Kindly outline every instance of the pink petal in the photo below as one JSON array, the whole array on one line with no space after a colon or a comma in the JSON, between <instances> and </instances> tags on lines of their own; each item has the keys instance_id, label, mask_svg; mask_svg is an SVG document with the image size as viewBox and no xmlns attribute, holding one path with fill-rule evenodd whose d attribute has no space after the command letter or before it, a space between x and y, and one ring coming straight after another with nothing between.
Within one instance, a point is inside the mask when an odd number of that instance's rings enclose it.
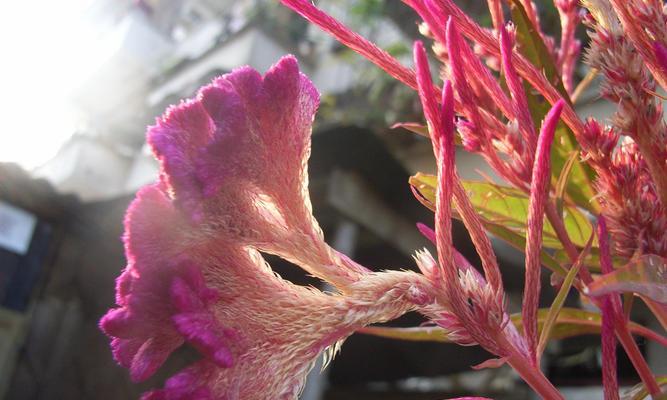
<instances>
[{"instance_id":1,"label":"pink petal","mask_svg":"<svg viewBox=\"0 0 667 400\"><path fill-rule=\"evenodd\" d=\"M499 368L503 366L507 361L507 358L492 358L474 366L473 365L471 369L478 370L489 368Z\"/></svg>"}]
</instances>

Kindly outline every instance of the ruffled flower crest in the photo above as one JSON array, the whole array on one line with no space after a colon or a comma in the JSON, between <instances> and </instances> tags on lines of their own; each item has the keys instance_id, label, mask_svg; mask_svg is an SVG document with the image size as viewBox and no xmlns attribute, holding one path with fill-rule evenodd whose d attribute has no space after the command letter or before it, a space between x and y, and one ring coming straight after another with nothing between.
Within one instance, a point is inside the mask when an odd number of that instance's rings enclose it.
<instances>
[{"instance_id":1,"label":"ruffled flower crest","mask_svg":"<svg viewBox=\"0 0 667 400\"><path fill-rule=\"evenodd\" d=\"M170 109L148 132L148 140L161 164L161 181L140 191L126 213L124 241L128 265L117 281L117 307L102 318L101 327L112 339L114 358L129 371L133 380L142 381L153 375L174 350L186 343L202 354L202 359L166 381L165 388L147 393L145 399L295 399L315 358L366 324L391 320L418 306L433 302L433 294L426 278L411 272L372 273L328 247L312 214L308 197L306 164L310 149L310 131L319 96L309 80L300 73L294 57L284 57L262 77L251 68L241 68L203 88L195 98ZM307 271L337 286L343 294L330 294L292 284L275 275L259 251L276 254L295 262Z\"/></svg>"},{"instance_id":2,"label":"ruffled flower crest","mask_svg":"<svg viewBox=\"0 0 667 400\"><path fill-rule=\"evenodd\" d=\"M326 279L342 289L366 270L328 247L324 242L320 228L313 217L307 188L308 180L306 165L310 152L310 137L314 115L319 103L319 94L307 77L300 72L295 57L286 56L263 76L248 66L218 78L200 90L196 98L172 107L148 130L147 139L161 165L161 180L175 202L201 229L216 234L220 231L234 232L238 239L261 250L276 254L303 266L313 275Z\"/></svg>"}]
</instances>

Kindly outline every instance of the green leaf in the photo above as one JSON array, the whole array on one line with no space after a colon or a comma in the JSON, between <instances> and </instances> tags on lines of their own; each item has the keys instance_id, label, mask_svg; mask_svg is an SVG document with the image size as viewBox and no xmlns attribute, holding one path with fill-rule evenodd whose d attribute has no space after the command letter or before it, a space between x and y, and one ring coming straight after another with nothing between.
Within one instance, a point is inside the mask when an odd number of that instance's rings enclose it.
<instances>
[{"instance_id":1,"label":"green leaf","mask_svg":"<svg viewBox=\"0 0 667 400\"><path fill-rule=\"evenodd\" d=\"M602 317L600 313L565 307L561 309L549 338L553 340L561 339L588 334L597 334L601 333ZM631 332L653 340L658 340L663 343L664 339L650 330L634 322L629 322L628 327ZM542 331L549 309L543 308L538 311L538 332ZM520 331L523 329L520 313L511 315L512 320Z\"/></svg>"},{"instance_id":2,"label":"green leaf","mask_svg":"<svg viewBox=\"0 0 667 400\"><path fill-rule=\"evenodd\" d=\"M579 155L579 151L572 151L571 156L567 160L558 178L555 189L555 199L556 205L559 215L563 214L564 197L567 184L571 175L572 169Z\"/></svg>"},{"instance_id":3,"label":"green leaf","mask_svg":"<svg viewBox=\"0 0 667 400\"><path fill-rule=\"evenodd\" d=\"M603 275L596 279L588 286L586 290L589 295L594 297L616 292L634 292L660 303L667 304L667 259L654 255L649 254L637 257L625 265L608 274Z\"/></svg>"},{"instance_id":4,"label":"green leaf","mask_svg":"<svg viewBox=\"0 0 667 400\"><path fill-rule=\"evenodd\" d=\"M528 196L520 190L491 183L474 181L461 181L467 192L471 202L485 225L493 224L503 226L513 231L522 237L526 238L526 225L529 202ZM565 206L564 211L564 224L568 234L573 243L580 247L584 247L593 230L592 225L583 213L573 206ZM410 184L421 194L428 204L435 204L435 195L437 184L437 177L419 173L409 179ZM550 223L545 220L543 235L543 246L555 249L562 249L562 245Z\"/></svg>"},{"instance_id":5,"label":"green leaf","mask_svg":"<svg viewBox=\"0 0 667 400\"><path fill-rule=\"evenodd\" d=\"M568 94L563 85L555 64L548 49L539 33L529 19L520 1L516 0L511 0L510 4L512 19L516 27L518 51L539 70L543 72L545 76L559 92L565 100L571 104ZM572 201L579 206L592 212L597 212L599 207L594 200L595 194L591 183L595 180L595 173L588 165L577 160L573 166L569 182L567 186L567 192ZM573 152L579 149L572 131L561 122L556 131L552 153L552 174L555 180L566 167L568 159ZM551 107L545 100L528 88L526 93L533 120L536 125L536 131L539 132L539 125Z\"/></svg>"},{"instance_id":6,"label":"green leaf","mask_svg":"<svg viewBox=\"0 0 667 400\"><path fill-rule=\"evenodd\" d=\"M587 267L591 272L598 273L600 272L600 261L599 248L592 248L585 258L583 265ZM553 257L560 265L570 264L570 258L564 250L560 249L553 252ZM627 263L628 259L616 256L613 259L613 265L623 265Z\"/></svg>"},{"instance_id":7,"label":"green leaf","mask_svg":"<svg viewBox=\"0 0 667 400\"><path fill-rule=\"evenodd\" d=\"M390 126L390 129L395 129L402 128L421 136L425 137L430 139L429 129L428 126L417 122L397 122ZM454 140L455 144L461 146L463 141L459 135L455 135Z\"/></svg>"},{"instance_id":8,"label":"green leaf","mask_svg":"<svg viewBox=\"0 0 667 400\"><path fill-rule=\"evenodd\" d=\"M435 326L423 327L414 327L404 328L377 326L368 326L358 330L359 333L367 334L392 339L410 341L429 341L449 343L453 341L449 337L449 332L443 328Z\"/></svg>"},{"instance_id":9,"label":"green leaf","mask_svg":"<svg viewBox=\"0 0 667 400\"><path fill-rule=\"evenodd\" d=\"M602 321L600 313L565 307L561 309L548 339L555 340L584 335L600 333ZM429 341L451 343L452 340L446 330L438 326L401 328L378 326L369 326L361 329L357 332L392 339L411 341ZM649 339L658 340L664 344L664 339L652 331L634 322L629 322L630 333L641 335ZM542 331L549 309L539 309L538 314L538 332ZM521 313L511 315L511 320L520 332L522 327Z\"/></svg>"},{"instance_id":10,"label":"green leaf","mask_svg":"<svg viewBox=\"0 0 667 400\"><path fill-rule=\"evenodd\" d=\"M536 28L531 22L523 6L519 0L511 0L510 5L512 20L516 27L516 36L520 52L539 70L543 71L545 75L549 80L558 90L564 98L569 100L569 97L562 83L555 64L548 49Z\"/></svg>"},{"instance_id":11,"label":"green leaf","mask_svg":"<svg viewBox=\"0 0 667 400\"><path fill-rule=\"evenodd\" d=\"M482 222L486 230L493 235L501 239L511 246L520 251L525 251L526 243L526 238L511 230L501 225L492 223L483 220ZM567 272L549 253L542 249L540 253L541 263L553 272L562 277L565 277Z\"/></svg>"},{"instance_id":12,"label":"green leaf","mask_svg":"<svg viewBox=\"0 0 667 400\"><path fill-rule=\"evenodd\" d=\"M402 128L419 135L430 139L429 131L427 126L416 122L399 122L392 125L389 129L395 129Z\"/></svg>"},{"instance_id":13,"label":"green leaf","mask_svg":"<svg viewBox=\"0 0 667 400\"><path fill-rule=\"evenodd\" d=\"M593 237L592 235L586 246L580 254L575 264L569 270L551 306L548 311L538 343L537 350L538 360L546 346L558 316L563 306L567 296L586 256L591 247Z\"/></svg>"}]
</instances>

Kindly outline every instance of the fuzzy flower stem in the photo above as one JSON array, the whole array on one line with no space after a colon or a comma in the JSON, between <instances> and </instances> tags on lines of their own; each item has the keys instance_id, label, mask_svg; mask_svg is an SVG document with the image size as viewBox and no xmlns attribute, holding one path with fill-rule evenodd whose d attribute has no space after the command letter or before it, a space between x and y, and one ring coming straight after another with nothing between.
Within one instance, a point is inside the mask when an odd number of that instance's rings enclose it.
<instances>
[{"instance_id":1,"label":"fuzzy flower stem","mask_svg":"<svg viewBox=\"0 0 667 400\"><path fill-rule=\"evenodd\" d=\"M524 332L528 345L532 364L537 365L536 347L538 342L537 325L537 310L539 305L541 265L540 256L545 204L548 200L550 177L550 152L556 128L563 107L564 101L559 101L554 105L545 118L538 140L537 151L532 172L531 189L527 223L526 260L525 284L522 313Z\"/></svg>"},{"instance_id":2,"label":"fuzzy flower stem","mask_svg":"<svg viewBox=\"0 0 667 400\"><path fill-rule=\"evenodd\" d=\"M465 225L469 232L474 245L482 261L482 266L484 270L486 279L493 288L497 291L502 291L502 279L495 255L492 248L491 243L471 203L457 173L454 178L453 193L455 205Z\"/></svg>"},{"instance_id":3,"label":"fuzzy flower stem","mask_svg":"<svg viewBox=\"0 0 667 400\"><path fill-rule=\"evenodd\" d=\"M436 239L439 259L441 264L445 263L445 277L450 285L458 285L458 268L453 261L453 249L451 227L451 219L452 183L454 172L454 127L453 96L451 83L447 82L443 91L443 106L441 114L441 124L442 128L441 135L436 141L439 145L439 168L438 175L439 179L438 192L436 200Z\"/></svg>"},{"instance_id":4,"label":"fuzzy flower stem","mask_svg":"<svg viewBox=\"0 0 667 400\"><path fill-rule=\"evenodd\" d=\"M413 89L417 89L417 84L414 71L404 66L387 52L381 49L337 20L316 7L309 0L281 0L282 3L312 23L316 25L334 37L343 44L366 58L388 73L390 75ZM435 87L434 91L440 92Z\"/></svg>"},{"instance_id":5,"label":"fuzzy flower stem","mask_svg":"<svg viewBox=\"0 0 667 400\"><path fill-rule=\"evenodd\" d=\"M439 133L442 129L440 115L440 109L437 98L429 89L434 86L432 79L427 56L423 44L419 41L414 43L413 53L414 55L417 84L417 90L422 103L424 114L429 125L429 134L434 143L433 149L436 159L438 158L439 146L438 141L441 135Z\"/></svg>"}]
</instances>

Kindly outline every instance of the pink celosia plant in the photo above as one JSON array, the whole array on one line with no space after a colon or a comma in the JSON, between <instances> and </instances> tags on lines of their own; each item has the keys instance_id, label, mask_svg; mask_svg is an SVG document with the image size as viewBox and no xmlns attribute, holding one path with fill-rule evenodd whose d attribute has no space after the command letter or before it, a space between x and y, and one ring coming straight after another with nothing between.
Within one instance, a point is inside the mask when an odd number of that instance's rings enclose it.
<instances>
[{"instance_id":1,"label":"pink celosia plant","mask_svg":"<svg viewBox=\"0 0 667 400\"><path fill-rule=\"evenodd\" d=\"M559 42L542 32L536 7L530 0L509 0L512 22L506 22L504 2L488 0L493 28L481 28L450 0L404 0L423 20L421 31L432 41L443 89L433 82L427 54L421 41L414 44L415 69L410 69L305 0L281 0L288 6L419 93L437 165L438 176L416 175L410 180L418 200L435 211L435 231L422 224L418 227L437 247L437 257L415 248L420 273L405 271L372 272L328 246L311 212L306 165L310 150L310 133L319 95L291 56L283 58L263 76L246 66L214 80L193 98L169 109L148 131L147 139L161 165L159 182L140 190L126 215L124 240L128 265L117 281L117 308L104 315L100 326L112 339L113 355L137 382L152 376L174 350L186 343L198 350L202 359L166 381L164 388L147 392L145 399L296 399L315 358L323 352L335 352L343 340L356 331L393 336L391 328L365 327L416 310L441 328L442 338L463 345L479 345L497 356L477 368L509 364L544 399L564 398L539 369L541 354L556 325L569 335L579 334L578 325L596 326L601 333L605 399L619 399L616 371L616 342L621 344L639 374L646 392L657 398L662 391L632 337L633 332L667 346L666 338L628 320L633 296L641 297L665 328L667 320L667 133L656 89L667 89L667 11L658 0L586 0L581 8L572 0L555 0L562 27ZM609 127L592 118L581 121L572 104L590 78L576 86L575 72L581 48L574 31L582 20L588 25L591 39L585 58L593 72L602 75L601 95L618 105ZM509 315L501 275L488 233L525 251L525 286L521 315ZM461 180L454 164L456 141L468 151L479 153L510 186ZM337 288L335 295L295 285L275 275L261 253L278 255ZM481 273L452 247L451 218L462 219L482 260ZM539 310L542 266L549 268L559 292L551 308ZM600 309L600 313L562 308L564 297L572 287Z\"/></svg>"}]
</instances>

